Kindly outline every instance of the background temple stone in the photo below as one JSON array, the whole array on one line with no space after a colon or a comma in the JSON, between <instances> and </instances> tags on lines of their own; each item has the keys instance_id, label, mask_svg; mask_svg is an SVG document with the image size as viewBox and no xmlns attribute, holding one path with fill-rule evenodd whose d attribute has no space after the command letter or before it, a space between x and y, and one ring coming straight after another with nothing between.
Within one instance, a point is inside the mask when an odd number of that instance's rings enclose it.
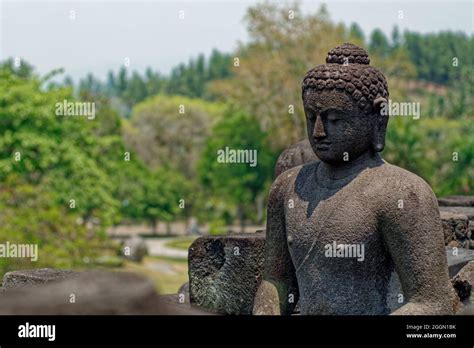
<instances>
[{"instance_id":1,"label":"background temple stone","mask_svg":"<svg viewBox=\"0 0 474 348\"><path fill-rule=\"evenodd\" d=\"M440 198L438 199L440 215L442 221L445 239L445 244L451 247L460 247L470 249L474 249L474 240L471 239L474 232L474 196L450 196L448 197Z\"/></svg>"},{"instance_id":2,"label":"background temple stone","mask_svg":"<svg viewBox=\"0 0 474 348\"><path fill-rule=\"evenodd\" d=\"M69 270L62 270L46 268L41 269L37 269L14 271L6 273L3 278L2 285L3 289L11 288L15 288L22 287L28 285L37 285L65 279L76 275L79 273Z\"/></svg>"},{"instance_id":3,"label":"background temple stone","mask_svg":"<svg viewBox=\"0 0 474 348\"><path fill-rule=\"evenodd\" d=\"M460 247L470 248L470 241L472 233L471 233L469 225L469 221L466 215L455 213L448 211L440 211L440 215L442 223L445 241L445 245ZM450 244L454 242L456 245Z\"/></svg>"},{"instance_id":4,"label":"background temple stone","mask_svg":"<svg viewBox=\"0 0 474 348\"><path fill-rule=\"evenodd\" d=\"M204 236L195 240L189 249L189 287L191 304L196 305L215 312L225 314L252 314L255 294L262 278L264 254L265 234L261 232L259 233L241 235L239 234L224 236Z\"/></svg>"},{"instance_id":5,"label":"background temple stone","mask_svg":"<svg viewBox=\"0 0 474 348\"><path fill-rule=\"evenodd\" d=\"M314 161L318 159L311 146L307 138L297 143L292 145L283 151L280 155L275 166L274 173L274 178L278 177L282 173L290 169L300 165Z\"/></svg>"},{"instance_id":6,"label":"background temple stone","mask_svg":"<svg viewBox=\"0 0 474 348\"><path fill-rule=\"evenodd\" d=\"M474 196L446 196L448 197L443 197L438 199L438 202L439 206L459 206L474 207Z\"/></svg>"},{"instance_id":7,"label":"background temple stone","mask_svg":"<svg viewBox=\"0 0 474 348\"><path fill-rule=\"evenodd\" d=\"M464 206L452 206L446 207L440 206L442 207L439 207L440 212L450 212L467 216L467 217L470 221L474 220L474 207Z\"/></svg>"},{"instance_id":8,"label":"background temple stone","mask_svg":"<svg viewBox=\"0 0 474 348\"><path fill-rule=\"evenodd\" d=\"M468 300L466 304L471 304L470 298L472 291L472 287L474 287L474 261L469 261L452 279L453 287L455 288L459 296L462 301Z\"/></svg>"},{"instance_id":9,"label":"background temple stone","mask_svg":"<svg viewBox=\"0 0 474 348\"><path fill-rule=\"evenodd\" d=\"M448 269L450 278L454 277L467 263L474 259L474 251L461 248L457 249L446 247L446 252L448 263Z\"/></svg>"},{"instance_id":10,"label":"background temple stone","mask_svg":"<svg viewBox=\"0 0 474 348\"><path fill-rule=\"evenodd\" d=\"M144 256L148 254L148 251L146 243L143 239L137 236L133 236L125 241L123 247L128 247L128 253L124 253L124 257L132 261L138 262L142 261Z\"/></svg>"}]
</instances>

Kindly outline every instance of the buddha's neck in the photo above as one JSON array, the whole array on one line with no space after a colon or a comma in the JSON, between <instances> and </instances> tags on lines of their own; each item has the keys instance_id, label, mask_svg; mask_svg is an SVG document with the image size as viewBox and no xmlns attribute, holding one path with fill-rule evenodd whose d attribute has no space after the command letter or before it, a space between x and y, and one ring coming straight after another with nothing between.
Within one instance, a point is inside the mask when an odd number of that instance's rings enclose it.
<instances>
[{"instance_id":1,"label":"buddha's neck","mask_svg":"<svg viewBox=\"0 0 474 348\"><path fill-rule=\"evenodd\" d=\"M362 171L367 168L376 166L381 164L382 160L379 153L373 153L370 149L355 159L351 161L346 162L336 165L334 165L322 162L320 163L317 174L319 179L339 180L346 178Z\"/></svg>"}]
</instances>

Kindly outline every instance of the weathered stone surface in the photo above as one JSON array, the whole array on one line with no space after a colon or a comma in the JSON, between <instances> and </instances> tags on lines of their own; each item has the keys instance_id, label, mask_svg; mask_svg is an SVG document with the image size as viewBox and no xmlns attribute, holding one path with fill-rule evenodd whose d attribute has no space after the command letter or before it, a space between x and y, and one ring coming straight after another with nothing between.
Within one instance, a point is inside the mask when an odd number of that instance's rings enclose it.
<instances>
[{"instance_id":1,"label":"weathered stone surface","mask_svg":"<svg viewBox=\"0 0 474 348\"><path fill-rule=\"evenodd\" d=\"M232 314L247 314L246 307L251 301L250 297L243 303L234 299L241 294L238 289L244 287L250 276L238 270L247 268L237 268L232 271L230 266L222 267L225 262L225 253L221 252L229 236L216 236L214 237L204 237L193 247L195 252L190 252L190 279L196 279L198 272L192 270L199 269L202 275L208 269L210 274L204 276L204 280L197 279L195 283L196 297L193 304L197 306L203 305L218 313L227 313L226 302L229 298L232 305ZM474 251L446 247L446 255L450 279L454 276L474 258ZM272 295L273 287L259 287L260 295L255 297L254 307L258 310L264 308L262 312L253 311L254 314L272 313L277 315L278 307ZM387 304L392 312L404 305L399 302L399 295L403 293L398 275L393 271L390 277L390 283L387 298ZM253 234L239 235L240 239L247 239L246 247L254 249L248 254L255 255L264 255L264 242L255 243ZM190 283L184 283L177 294L170 297L170 301L179 303L179 295L184 293L184 301L188 304L188 297L187 288ZM263 269L259 267L253 270L253 277L261 280ZM235 288L226 284L230 278ZM227 294L219 296L219 291L226 290ZM261 233L258 238L265 239L265 235ZM250 294L253 292L248 290L245 294ZM194 257L199 254L199 258ZM220 272L229 272L223 274Z\"/></svg>"},{"instance_id":2,"label":"weathered stone surface","mask_svg":"<svg viewBox=\"0 0 474 348\"><path fill-rule=\"evenodd\" d=\"M270 286L266 283L262 283L258 289L255 297L255 301L253 311L254 315L280 315L280 304L276 300L278 299L278 295L277 291L274 287Z\"/></svg>"},{"instance_id":3,"label":"weathered stone surface","mask_svg":"<svg viewBox=\"0 0 474 348\"><path fill-rule=\"evenodd\" d=\"M37 269L14 271L6 273L3 278L2 287L6 289L9 288L17 288L22 287L28 285L39 285L72 277L79 273L69 270L62 270L46 268L41 269Z\"/></svg>"},{"instance_id":4,"label":"weathered stone surface","mask_svg":"<svg viewBox=\"0 0 474 348\"><path fill-rule=\"evenodd\" d=\"M196 239L190 247L188 260L189 266L189 287L191 304L202 307L211 311L224 314L251 314L253 306L255 293L261 280L263 266L265 233L241 234L222 236L204 236Z\"/></svg>"},{"instance_id":5,"label":"weathered stone surface","mask_svg":"<svg viewBox=\"0 0 474 348\"><path fill-rule=\"evenodd\" d=\"M474 287L474 260L469 262L452 278L453 285L462 301L469 300L472 291L472 287Z\"/></svg>"},{"instance_id":6,"label":"weathered stone surface","mask_svg":"<svg viewBox=\"0 0 474 348\"><path fill-rule=\"evenodd\" d=\"M471 292L472 286L468 281L460 279L457 275L452 280L452 282L453 286L457 293L457 294L462 302L463 301L467 300L471 296Z\"/></svg>"},{"instance_id":7,"label":"weathered stone surface","mask_svg":"<svg viewBox=\"0 0 474 348\"><path fill-rule=\"evenodd\" d=\"M439 208L440 212L449 212L457 214L465 215L469 220L474 220L474 207L464 207L460 206L456 207L452 206L442 206L440 207Z\"/></svg>"},{"instance_id":8,"label":"weathered stone surface","mask_svg":"<svg viewBox=\"0 0 474 348\"><path fill-rule=\"evenodd\" d=\"M456 240L461 244L465 244L468 239L470 239L471 235L470 230L468 226L469 221L466 215L456 213L449 211L440 211L440 215L442 223L445 241L446 245L452 241Z\"/></svg>"},{"instance_id":9,"label":"weathered stone surface","mask_svg":"<svg viewBox=\"0 0 474 348\"><path fill-rule=\"evenodd\" d=\"M282 152L278 158L274 171L274 178L278 177L282 173L290 169L298 166L304 164L312 162L318 159L316 155L312 149L309 141L305 139L289 147Z\"/></svg>"},{"instance_id":10,"label":"weathered stone surface","mask_svg":"<svg viewBox=\"0 0 474 348\"><path fill-rule=\"evenodd\" d=\"M455 248L446 247L446 253L449 271L449 277L451 278L455 276L459 271L471 261L474 260L474 251L466 249L461 248L453 249Z\"/></svg>"},{"instance_id":11,"label":"weathered stone surface","mask_svg":"<svg viewBox=\"0 0 474 348\"><path fill-rule=\"evenodd\" d=\"M474 240L471 239L465 247L472 250L474 249Z\"/></svg>"},{"instance_id":12,"label":"weathered stone surface","mask_svg":"<svg viewBox=\"0 0 474 348\"><path fill-rule=\"evenodd\" d=\"M202 308L194 307L188 302L182 302L181 293L174 294L159 295L160 300L167 309L167 314L174 315L214 315L217 313L213 313Z\"/></svg>"},{"instance_id":13,"label":"weathered stone surface","mask_svg":"<svg viewBox=\"0 0 474 348\"><path fill-rule=\"evenodd\" d=\"M450 196L439 198L438 197L438 202L439 206L454 206L458 207L462 206L469 207L474 207L474 196L463 196L459 195L461 196Z\"/></svg>"},{"instance_id":14,"label":"weathered stone surface","mask_svg":"<svg viewBox=\"0 0 474 348\"><path fill-rule=\"evenodd\" d=\"M124 257L133 261L137 262L141 262L144 256L148 254L148 251L146 243L143 239L137 236L133 236L124 242Z\"/></svg>"}]
</instances>

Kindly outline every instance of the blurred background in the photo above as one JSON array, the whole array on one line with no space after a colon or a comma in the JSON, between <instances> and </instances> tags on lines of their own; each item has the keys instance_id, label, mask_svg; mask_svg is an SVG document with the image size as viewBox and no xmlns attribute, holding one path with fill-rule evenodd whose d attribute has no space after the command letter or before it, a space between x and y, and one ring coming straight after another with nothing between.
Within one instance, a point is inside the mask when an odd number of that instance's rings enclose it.
<instances>
[{"instance_id":1,"label":"blurred background","mask_svg":"<svg viewBox=\"0 0 474 348\"><path fill-rule=\"evenodd\" d=\"M41 267L84 269L92 267L136 271L154 279L161 293L175 293L187 279L187 248L198 235L249 232L264 228L266 199L277 157L285 148L307 137L301 98L301 82L306 70L323 63L329 49L348 41L368 49L373 64L387 76L391 101L420 103L420 118L394 117L389 120L386 147L382 155L388 161L418 174L430 184L437 195L474 194L473 2L419 2L270 2L248 1L230 2L29 2L1 1L0 12L0 243L33 243L39 246L39 260L33 263L28 259L0 258L0 276L10 270ZM226 148L253 149L258 152L258 165L217 163L217 150ZM95 103L96 118L55 116L55 105L64 101ZM129 245L131 254L124 257L124 247Z\"/></svg>"}]
</instances>

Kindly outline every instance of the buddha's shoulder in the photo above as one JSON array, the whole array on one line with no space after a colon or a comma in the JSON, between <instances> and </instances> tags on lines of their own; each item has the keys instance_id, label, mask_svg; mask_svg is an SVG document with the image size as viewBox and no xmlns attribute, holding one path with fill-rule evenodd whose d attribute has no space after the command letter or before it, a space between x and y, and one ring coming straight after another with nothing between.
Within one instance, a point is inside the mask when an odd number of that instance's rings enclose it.
<instances>
[{"instance_id":1,"label":"buddha's shoulder","mask_svg":"<svg viewBox=\"0 0 474 348\"><path fill-rule=\"evenodd\" d=\"M316 167L318 163L318 159L310 163L302 164L287 170L277 176L277 178L273 181L270 192L270 195L278 193L285 193L288 189L290 187L294 186L295 182L298 178L302 178L308 177L315 172Z\"/></svg>"},{"instance_id":2,"label":"buddha's shoulder","mask_svg":"<svg viewBox=\"0 0 474 348\"><path fill-rule=\"evenodd\" d=\"M372 186L395 190L404 190L409 188L411 191L432 194L432 191L430 186L424 179L413 173L407 170L384 161L382 165L372 168L367 173L367 178Z\"/></svg>"}]
</instances>

